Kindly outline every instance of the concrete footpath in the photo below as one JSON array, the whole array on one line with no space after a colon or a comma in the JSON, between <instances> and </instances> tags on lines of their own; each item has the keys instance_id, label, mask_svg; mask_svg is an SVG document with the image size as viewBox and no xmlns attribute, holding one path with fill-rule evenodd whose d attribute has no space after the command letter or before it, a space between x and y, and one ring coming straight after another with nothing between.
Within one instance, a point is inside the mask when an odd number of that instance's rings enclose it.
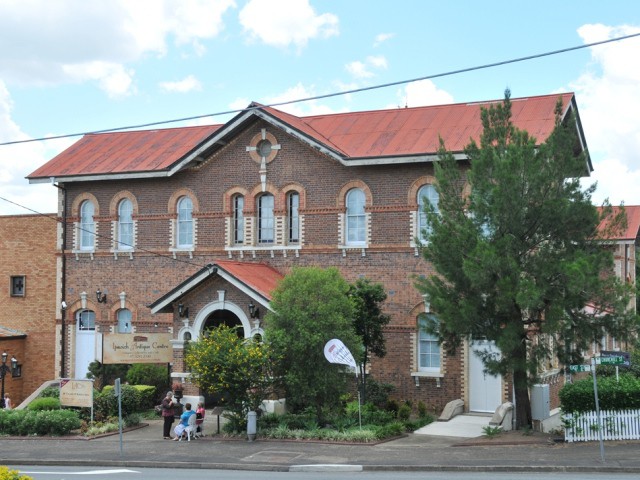
<instances>
[{"instance_id":1,"label":"concrete footpath","mask_svg":"<svg viewBox=\"0 0 640 480\"><path fill-rule=\"evenodd\" d=\"M315 442L258 440L254 441L225 439L217 436L179 442L163 439L161 421L152 420L147 426L123 433L122 451L120 449L120 435L116 434L88 440L80 437L46 438L0 437L0 465L55 465L143 467L168 467L268 471L325 471L329 470L358 471L441 471L445 470L474 471L543 472L549 471L640 473L640 441L622 441L605 443L605 463L601 462L599 442L569 444L556 442L549 436L524 435L519 432L508 432L489 439L485 437L469 438L413 434L394 440L372 445L334 444Z\"/></svg>"}]
</instances>

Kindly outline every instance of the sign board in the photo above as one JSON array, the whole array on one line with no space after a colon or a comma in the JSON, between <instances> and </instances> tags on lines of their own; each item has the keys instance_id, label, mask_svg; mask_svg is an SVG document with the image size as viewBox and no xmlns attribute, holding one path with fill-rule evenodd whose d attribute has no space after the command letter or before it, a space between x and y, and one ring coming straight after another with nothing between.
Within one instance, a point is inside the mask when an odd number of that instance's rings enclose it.
<instances>
[{"instance_id":1,"label":"sign board","mask_svg":"<svg viewBox=\"0 0 640 480\"><path fill-rule=\"evenodd\" d=\"M591 366L589 365L570 365L570 372L572 373L585 372L590 372L591 370Z\"/></svg>"},{"instance_id":2,"label":"sign board","mask_svg":"<svg viewBox=\"0 0 640 480\"><path fill-rule=\"evenodd\" d=\"M172 337L172 334L158 334L154 333L134 334L105 334L103 338L103 364L124 364L147 363L170 363L173 359L173 350L170 342Z\"/></svg>"},{"instance_id":3,"label":"sign board","mask_svg":"<svg viewBox=\"0 0 640 480\"><path fill-rule=\"evenodd\" d=\"M608 365L619 366L624 365L624 357L620 356L611 356L609 357L595 357L595 361L597 365Z\"/></svg>"},{"instance_id":4,"label":"sign board","mask_svg":"<svg viewBox=\"0 0 640 480\"><path fill-rule=\"evenodd\" d=\"M62 406L91 407L93 406L93 380L60 379L60 387L59 391L60 397L60 403Z\"/></svg>"},{"instance_id":5,"label":"sign board","mask_svg":"<svg viewBox=\"0 0 640 480\"><path fill-rule=\"evenodd\" d=\"M631 356L629 352L613 351L600 351L600 359L616 357L623 357L623 362L616 365L618 365L627 367L631 366ZM600 364L606 364L603 360Z\"/></svg>"}]
</instances>

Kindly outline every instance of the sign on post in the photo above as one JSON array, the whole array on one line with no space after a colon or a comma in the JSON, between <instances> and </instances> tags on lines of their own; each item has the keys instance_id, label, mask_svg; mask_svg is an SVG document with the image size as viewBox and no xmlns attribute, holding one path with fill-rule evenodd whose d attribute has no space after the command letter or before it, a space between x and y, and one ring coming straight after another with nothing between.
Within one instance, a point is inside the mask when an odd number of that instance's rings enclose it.
<instances>
[{"instance_id":1,"label":"sign on post","mask_svg":"<svg viewBox=\"0 0 640 480\"><path fill-rule=\"evenodd\" d=\"M171 342L172 334L159 334L149 333L132 335L130 334L107 334L103 334L103 364L123 364L146 363L168 363L172 361L173 357L173 352Z\"/></svg>"},{"instance_id":2,"label":"sign on post","mask_svg":"<svg viewBox=\"0 0 640 480\"><path fill-rule=\"evenodd\" d=\"M87 407L92 408L93 406L93 380L60 379L59 397L61 406Z\"/></svg>"},{"instance_id":3,"label":"sign on post","mask_svg":"<svg viewBox=\"0 0 640 480\"><path fill-rule=\"evenodd\" d=\"M625 361L624 362L624 357L620 356L611 356L605 357L601 356L599 357L595 357L596 363L598 365L610 365L619 366L624 365Z\"/></svg>"},{"instance_id":4,"label":"sign on post","mask_svg":"<svg viewBox=\"0 0 640 480\"><path fill-rule=\"evenodd\" d=\"M631 366L631 356L629 352L613 351L601 351L599 358L603 359L608 358L615 358L615 361L618 362L622 359L622 363L608 363L602 360L601 364L606 364L622 366L628 367Z\"/></svg>"},{"instance_id":5,"label":"sign on post","mask_svg":"<svg viewBox=\"0 0 640 480\"><path fill-rule=\"evenodd\" d=\"M591 366L589 365L570 365L569 369L571 373L586 372L590 372L591 370Z\"/></svg>"}]
</instances>

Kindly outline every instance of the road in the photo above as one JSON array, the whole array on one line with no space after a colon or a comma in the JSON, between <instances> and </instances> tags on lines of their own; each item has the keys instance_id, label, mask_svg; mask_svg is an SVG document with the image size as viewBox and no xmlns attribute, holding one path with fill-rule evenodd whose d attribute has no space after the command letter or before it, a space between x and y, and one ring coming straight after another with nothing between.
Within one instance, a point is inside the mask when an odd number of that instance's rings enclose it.
<instances>
[{"instance_id":1,"label":"road","mask_svg":"<svg viewBox=\"0 0 640 480\"><path fill-rule=\"evenodd\" d=\"M213 477L217 480L254 480L258 477L262 480L280 480L287 478L298 480L386 480L390 478L397 480L598 480L602 479L613 480L638 479L638 474L584 473L559 473L547 472L539 473L455 472L434 472L340 471L340 466L333 466L322 472L285 472L214 470L190 469L187 473L182 469L124 468L98 468L51 466L12 466L11 468L31 477L35 480L72 480L89 476L92 480L173 480L187 476L191 480L209 480Z\"/></svg>"}]
</instances>

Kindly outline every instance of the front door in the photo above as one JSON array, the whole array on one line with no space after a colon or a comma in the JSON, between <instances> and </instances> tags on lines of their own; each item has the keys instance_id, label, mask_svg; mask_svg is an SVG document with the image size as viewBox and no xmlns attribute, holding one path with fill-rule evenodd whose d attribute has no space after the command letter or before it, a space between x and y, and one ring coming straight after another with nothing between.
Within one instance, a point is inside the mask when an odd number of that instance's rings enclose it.
<instances>
[{"instance_id":1,"label":"front door","mask_svg":"<svg viewBox=\"0 0 640 480\"><path fill-rule=\"evenodd\" d=\"M488 374L484 372L484 366L480 356L474 351L485 351L498 352L497 348L494 343L486 340L479 340L471 343L470 347L469 374L469 410L475 412L488 412L493 413L502 402L502 380L501 376Z\"/></svg>"},{"instance_id":2,"label":"front door","mask_svg":"<svg viewBox=\"0 0 640 480\"><path fill-rule=\"evenodd\" d=\"M77 313L76 317L75 356L75 365L74 378L79 379L85 379L89 371L88 368L90 363L96 360L95 320L95 312L88 310L84 310Z\"/></svg>"}]
</instances>

